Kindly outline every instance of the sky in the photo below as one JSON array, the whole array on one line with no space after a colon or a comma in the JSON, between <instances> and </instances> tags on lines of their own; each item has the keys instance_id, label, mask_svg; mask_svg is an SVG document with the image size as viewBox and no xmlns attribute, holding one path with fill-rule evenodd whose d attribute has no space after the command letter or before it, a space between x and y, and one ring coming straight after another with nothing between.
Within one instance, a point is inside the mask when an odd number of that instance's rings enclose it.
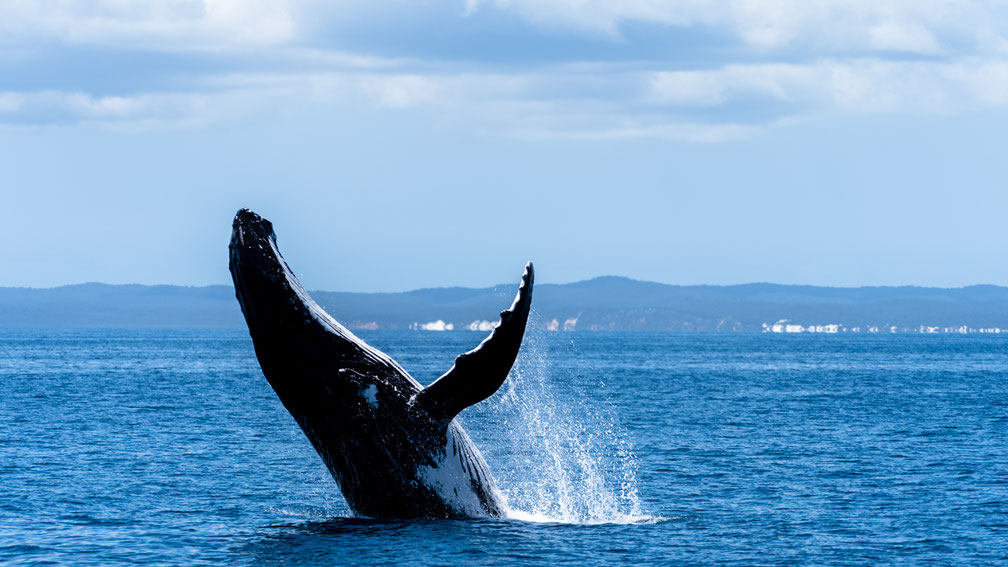
<instances>
[{"instance_id":1,"label":"sky","mask_svg":"<svg viewBox=\"0 0 1008 567\"><path fill-rule=\"evenodd\" d=\"M198 285L229 284L227 249L234 212L247 206L273 221L283 255L309 290L392 291L441 286L481 287L518 280L526 260L535 261L538 282L562 283L610 274L680 285L761 282L841 286L890 285L957 286L1008 282L1008 18L1005 2L869 0L596 1L592 0L429 1L213 0L9 0L0 6L0 286L48 287L85 282Z\"/></svg>"}]
</instances>

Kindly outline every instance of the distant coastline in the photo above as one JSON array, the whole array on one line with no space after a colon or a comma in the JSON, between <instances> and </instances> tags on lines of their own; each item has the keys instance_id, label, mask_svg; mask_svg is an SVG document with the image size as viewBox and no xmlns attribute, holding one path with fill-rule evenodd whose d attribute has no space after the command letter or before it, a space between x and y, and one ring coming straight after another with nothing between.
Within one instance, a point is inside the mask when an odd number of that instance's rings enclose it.
<instances>
[{"instance_id":1,"label":"distant coastline","mask_svg":"<svg viewBox=\"0 0 1008 567\"><path fill-rule=\"evenodd\" d=\"M531 328L548 331L639 331L851 334L912 333L935 334L1008 334L1008 287L982 285L959 288L930 288L910 286L845 288L768 284L676 286L609 276L567 284L540 284L536 290ZM92 283L49 288L0 288L0 328L244 328L244 323L231 286L114 285ZM507 307L513 297L513 284L484 288L435 288L396 293L310 292L320 305L348 327L355 330L490 331L496 322L487 316Z\"/></svg>"},{"instance_id":2,"label":"distant coastline","mask_svg":"<svg viewBox=\"0 0 1008 567\"><path fill-rule=\"evenodd\" d=\"M764 324L763 333L792 334L808 333L829 334L856 334L864 332L869 334L890 333L949 334L999 334L1008 333L1008 329L997 327L976 328L965 325L946 327L921 325L916 328L899 327L894 325L880 327L876 325L847 327L839 324L813 325L804 325L792 323L786 320L782 320L772 325Z\"/></svg>"}]
</instances>

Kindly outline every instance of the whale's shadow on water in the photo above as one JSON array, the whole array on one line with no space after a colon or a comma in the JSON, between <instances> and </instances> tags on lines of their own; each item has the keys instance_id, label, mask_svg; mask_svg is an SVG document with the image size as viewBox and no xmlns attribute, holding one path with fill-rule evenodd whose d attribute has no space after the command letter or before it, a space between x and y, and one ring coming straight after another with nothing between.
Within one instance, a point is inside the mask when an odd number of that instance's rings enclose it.
<instances>
[{"instance_id":1,"label":"whale's shadow on water","mask_svg":"<svg viewBox=\"0 0 1008 567\"><path fill-rule=\"evenodd\" d=\"M576 524L553 522L530 522L506 518L426 519L388 520L347 517L265 526L259 530L256 539L236 551L254 564L268 565L287 564L399 564L408 556L410 564L427 557L427 564L437 565L494 562L520 562L530 564L598 559L598 553L611 554L614 560L624 558L629 549L615 549L606 542L639 539L643 543L654 537L652 531L662 524L688 524L693 518L654 518L634 523ZM571 541L579 541L578 546L571 546Z\"/></svg>"}]
</instances>

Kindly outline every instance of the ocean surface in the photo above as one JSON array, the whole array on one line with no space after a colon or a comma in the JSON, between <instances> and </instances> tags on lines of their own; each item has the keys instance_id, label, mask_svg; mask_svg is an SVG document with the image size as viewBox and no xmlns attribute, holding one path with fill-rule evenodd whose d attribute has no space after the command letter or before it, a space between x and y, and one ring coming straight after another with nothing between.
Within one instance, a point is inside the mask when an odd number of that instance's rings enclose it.
<instances>
[{"instance_id":1,"label":"ocean surface","mask_svg":"<svg viewBox=\"0 0 1008 567\"><path fill-rule=\"evenodd\" d=\"M891 335L826 336L636 333L531 333L505 386L494 397L462 413L460 420L488 462L512 511L510 518L439 521L389 521L354 517L319 458L263 378L246 332L193 330L0 330L0 564L340 565L345 564L712 564L760 565L821 564L987 565L1008 562L1008 337ZM365 332L360 336L393 356L421 382L428 383L450 367L455 355L479 344L484 332Z\"/></svg>"}]
</instances>

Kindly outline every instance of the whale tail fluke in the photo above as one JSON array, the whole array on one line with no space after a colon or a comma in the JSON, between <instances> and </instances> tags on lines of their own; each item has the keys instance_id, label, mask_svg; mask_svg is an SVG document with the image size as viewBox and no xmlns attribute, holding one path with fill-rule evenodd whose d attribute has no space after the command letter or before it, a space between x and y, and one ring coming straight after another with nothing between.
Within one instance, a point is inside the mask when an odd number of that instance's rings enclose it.
<instances>
[{"instance_id":1,"label":"whale tail fluke","mask_svg":"<svg viewBox=\"0 0 1008 567\"><path fill-rule=\"evenodd\" d=\"M516 298L510 308L501 312L500 324L476 348L457 357L451 369L416 395L415 402L418 408L426 412L436 420L450 421L462 410L491 396L502 385L515 361L522 341L530 310L534 275L533 265L530 261L525 268Z\"/></svg>"}]
</instances>

